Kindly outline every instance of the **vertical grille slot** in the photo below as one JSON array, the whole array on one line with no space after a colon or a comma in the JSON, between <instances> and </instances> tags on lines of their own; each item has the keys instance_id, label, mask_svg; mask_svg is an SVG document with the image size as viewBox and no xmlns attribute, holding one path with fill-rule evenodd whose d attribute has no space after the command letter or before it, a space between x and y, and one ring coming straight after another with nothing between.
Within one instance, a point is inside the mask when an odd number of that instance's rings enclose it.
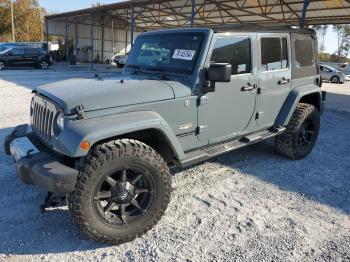
<instances>
[{"instance_id":1,"label":"vertical grille slot","mask_svg":"<svg viewBox=\"0 0 350 262\"><path fill-rule=\"evenodd\" d=\"M52 137L52 133L54 117L57 113L56 106L51 103L45 100L44 100L40 97L35 96L33 102L32 106L33 110L32 111L31 122L33 131L34 131L41 140L48 142Z\"/></svg>"}]
</instances>

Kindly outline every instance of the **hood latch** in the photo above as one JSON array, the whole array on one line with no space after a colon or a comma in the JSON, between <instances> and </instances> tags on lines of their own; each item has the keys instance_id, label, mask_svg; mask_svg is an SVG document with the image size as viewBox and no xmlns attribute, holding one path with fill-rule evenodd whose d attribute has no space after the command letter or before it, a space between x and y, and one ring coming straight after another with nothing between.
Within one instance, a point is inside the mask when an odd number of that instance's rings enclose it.
<instances>
[{"instance_id":1,"label":"hood latch","mask_svg":"<svg viewBox=\"0 0 350 262\"><path fill-rule=\"evenodd\" d=\"M77 115L78 115L78 119L85 119L86 117L85 118L85 113L84 106L82 105L77 105L75 108Z\"/></svg>"}]
</instances>

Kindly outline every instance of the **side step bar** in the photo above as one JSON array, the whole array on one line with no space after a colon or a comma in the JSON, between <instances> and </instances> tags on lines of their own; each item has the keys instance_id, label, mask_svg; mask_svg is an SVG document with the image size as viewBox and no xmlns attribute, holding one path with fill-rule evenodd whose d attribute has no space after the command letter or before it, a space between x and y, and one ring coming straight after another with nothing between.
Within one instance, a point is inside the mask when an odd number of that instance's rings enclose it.
<instances>
[{"instance_id":1,"label":"side step bar","mask_svg":"<svg viewBox=\"0 0 350 262\"><path fill-rule=\"evenodd\" d=\"M234 150L242 147L257 143L280 134L284 132L286 128L284 127L274 127L267 130L249 135L242 137L238 139L208 147L193 151L187 153L185 159L179 163L176 163L181 167L185 167L201 162L203 162L209 159Z\"/></svg>"}]
</instances>

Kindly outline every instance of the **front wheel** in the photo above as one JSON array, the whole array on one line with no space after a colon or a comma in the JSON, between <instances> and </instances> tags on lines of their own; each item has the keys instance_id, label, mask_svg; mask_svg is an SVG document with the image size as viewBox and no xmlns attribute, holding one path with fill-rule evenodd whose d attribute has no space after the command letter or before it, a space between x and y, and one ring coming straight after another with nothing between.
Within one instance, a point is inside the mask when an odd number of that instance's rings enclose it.
<instances>
[{"instance_id":1,"label":"front wheel","mask_svg":"<svg viewBox=\"0 0 350 262\"><path fill-rule=\"evenodd\" d=\"M127 139L115 140L96 146L89 155L81 161L79 174L75 190L69 197L69 207L74 219L84 233L94 240L106 243L119 244L130 241L151 229L160 219L164 213L170 200L171 184L171 176L167 165L160 155L150 147L139 141Z\"/></svg>"},{"instance_id":2,"label":"front wheel","mask_svg":"<svg viewBox=\"0 0 350 262\"><path fill-rule=\"evenodd\" d=\"M5 63L2 61L0 61L0 70L4 70L5 68Z\"/></svg>"},{"instance_id":3,"label":"front wheel","mask_svg":"<svg viewBox=\"0 0 350 262\"><path fill-rule=\"evenodd\" d=\"M320 126L320 115L317 109L312 105L303 103L299 103L291 118L286 131L282 134L276 137L275 140L276 148L279 153L284 156L291 159L301 159L307 156L312 150L317 140L319 132Z\"/></svg>"},{"instance_id":4,"label":"front wheel","mask_svg":"<svg viewBox=\"0 0 350 262\"><path fill-rule=\"evenodd\" d=\"M333 83L340 83L340 78L338 76L334 76L332 77L331 77L330 81Z\"/></svg>"}]
</instances>

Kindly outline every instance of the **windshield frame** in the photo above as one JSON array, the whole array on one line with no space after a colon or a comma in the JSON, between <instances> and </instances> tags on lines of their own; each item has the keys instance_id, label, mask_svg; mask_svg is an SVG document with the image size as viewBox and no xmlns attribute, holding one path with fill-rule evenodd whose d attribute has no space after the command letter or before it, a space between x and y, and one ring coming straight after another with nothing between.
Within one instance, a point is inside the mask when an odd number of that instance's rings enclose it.
<instances>
[{"instance_id":1,"label":"windshield frame","mask_svg":"<svg viewBox=\"0 0 350 262\"><path fill-rule=\"evenodd\" d=\"M142 71L158 73L164 74L185 75L191 75L198 69L203 56L203 50L206 47L208 38L208 30L180 29L174 29L172 30L160 30L162 31L144 33L138 36L135 41L134 45L132 49L129 53L125 68L129 70L135 71L135 66L137 66L137 71ZM193 59L194 60L190 70L185 70L179 66L178 68L174 67L173 68L156 66L145 66L144 64L134 63L136 62L131 60L134 59L135 60L134 56L134 52L139 52L143 43L140 44L139 42L146 38L157 37L161 37L165 39L170 35L176 35L174 34L185 35L201 35L201 40ZM138 43L140 48L135 49Z\"/></svg>"}]
</instances>

